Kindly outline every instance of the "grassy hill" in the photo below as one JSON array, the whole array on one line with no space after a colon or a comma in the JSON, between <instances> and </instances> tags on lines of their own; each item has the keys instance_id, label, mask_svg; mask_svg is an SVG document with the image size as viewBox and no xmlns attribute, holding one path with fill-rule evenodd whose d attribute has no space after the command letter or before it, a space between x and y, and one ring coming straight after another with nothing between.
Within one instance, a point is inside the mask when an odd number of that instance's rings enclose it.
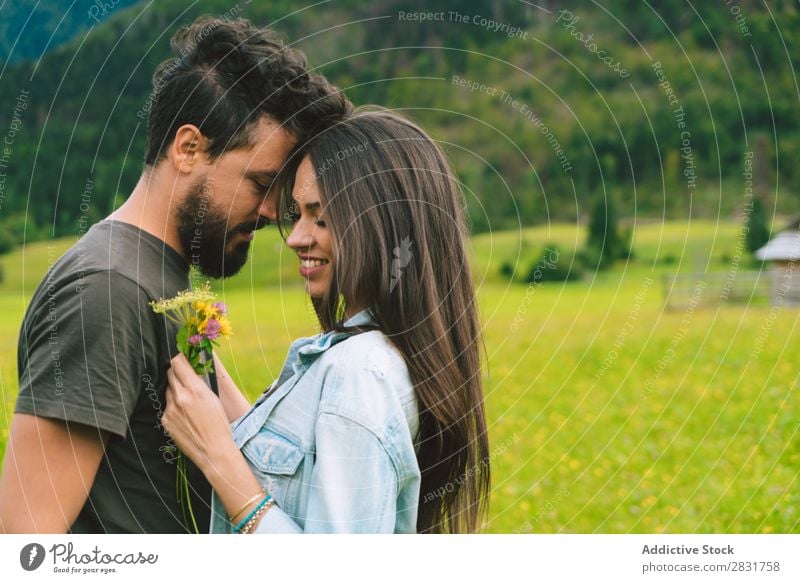
<instances>
[{"instance_id":1,"label":"grassy hill","mask_svg":"<svg viewBox=\"0 0 800 583\"><path fill-rule=\"evenodd\" d=\"M633 229L633 243L636 259L608 274L600 273L600 280L618 280L621 272L644 271L656 273L679 271L726 271L739 244L741 227L733 221L697 221L640 222ZM544 246L555 245L570 253L585 245L586 227L565 223L555 223L549 225L478 234L471 239L474 276L477 282L504 284L508 280L499 272L502 262L511 262L521 272L535 262ZM278 286L301 286L294 254L285 247L276 229L269 228L259 232L252 246L251 259L237 276L217 282L214 286L221 290L261 289ZM28 244L0 258L4 278L0 285L0 294L17 295L23 298L30 297L50 265L78 239L72 236Z\"/></svg>"}]
</instances>

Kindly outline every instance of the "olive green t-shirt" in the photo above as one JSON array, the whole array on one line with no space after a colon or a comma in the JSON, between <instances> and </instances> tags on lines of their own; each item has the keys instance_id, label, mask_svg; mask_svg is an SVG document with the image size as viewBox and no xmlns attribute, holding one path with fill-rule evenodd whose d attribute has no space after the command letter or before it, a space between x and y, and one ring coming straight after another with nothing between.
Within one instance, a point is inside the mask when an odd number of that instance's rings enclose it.
<instances>
[{"instance_id":1,"label":"olive green t-shirt","mask_svg":"<svg viewBox=\"0 0 800 583\"><path fill-rule=\"evenodd\" d=\"M76 533L174 533L191 531L176 497L176 455L160 421L165 405L166 372L171 356L176 355L176 325L153 312L148 302L173 296L190 286L188 263L173 249L158 238L128 224L106 220L96 224L54 264L34 294L23 321L18 347L19 394L14 411L86 425L108 431L111 436L87 501L70 531ZM192 507L200 532L208 532L211 488L198 469L189 463L189 478Z\"/></svg>"}]
</instances>

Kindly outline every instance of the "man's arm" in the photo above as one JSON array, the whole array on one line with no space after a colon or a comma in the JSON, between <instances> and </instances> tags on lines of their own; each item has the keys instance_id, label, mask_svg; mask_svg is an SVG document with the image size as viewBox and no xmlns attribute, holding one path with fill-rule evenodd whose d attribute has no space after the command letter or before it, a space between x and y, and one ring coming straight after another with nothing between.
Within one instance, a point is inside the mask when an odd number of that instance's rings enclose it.
<instances>
[{"instance_id":1,"label":"man's arm","mask_svg":"<svg viewBox=\"0 0 800 583\"><path fill-rule=\"evenodd\" d=\"M86 501L104 453L109 433L81 424L17 413L13 419L2 473L0 477L0 533L65 533L73 524Z\"/></svg>"}]
</instances>

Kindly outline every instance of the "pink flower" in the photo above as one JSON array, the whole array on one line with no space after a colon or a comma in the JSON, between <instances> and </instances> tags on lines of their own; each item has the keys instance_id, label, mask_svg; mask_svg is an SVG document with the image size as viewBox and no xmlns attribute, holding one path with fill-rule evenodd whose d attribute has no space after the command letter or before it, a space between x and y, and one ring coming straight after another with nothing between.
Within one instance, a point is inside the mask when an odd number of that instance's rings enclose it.
<instances>
[{"instance_id":1,"label":"pink flower","mask_svg":"<svg viewBox=\"0 0 800 583\"><path fill-rule=\"evenodd\" d=\"M200 344L202 340L202 336L198 334L196 334L189 337L188 341L190 345L196 346Z\"/></svg>"},{"instance_id":2,"label":"pink flower","mask_svg":"<svg viewBox=\"0 0 800 583\"><path fill-rule=\"evenodd\" d=\"M209 340L213 340L217 338L220 332L221 326L220 322L213 318L208 320L205 329L205 335Z\"/></svg>"},{"instance_id":3,"label":"pink flower","mask_svg":"<svg viewBox=\"0 0 800 583\"><path fill-rule=\"evenodd\" d=\"M223 302L216 302L212 304L212 307L218 310L220 315L226 315L227 311L227 307L225 303Z\"/></svg>"}]
</instances>

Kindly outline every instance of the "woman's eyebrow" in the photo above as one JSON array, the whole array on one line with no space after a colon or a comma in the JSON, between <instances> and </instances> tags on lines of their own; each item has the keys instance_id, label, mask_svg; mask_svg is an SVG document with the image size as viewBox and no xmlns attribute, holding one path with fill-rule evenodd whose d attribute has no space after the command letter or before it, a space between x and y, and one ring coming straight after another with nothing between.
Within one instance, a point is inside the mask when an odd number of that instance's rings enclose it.
<instances>
[{"instance_id":1,"label":"woman's eyebrow","mask_svg":"<svg viewBox=\"0 0 800 583\"><path fill-rule=\"evenodd\" d=\"M311 211L319 209L321 205L319 201L315 201L313 202L305 203L304 206L306 210Z\"/></svg>"}]
</instances>

